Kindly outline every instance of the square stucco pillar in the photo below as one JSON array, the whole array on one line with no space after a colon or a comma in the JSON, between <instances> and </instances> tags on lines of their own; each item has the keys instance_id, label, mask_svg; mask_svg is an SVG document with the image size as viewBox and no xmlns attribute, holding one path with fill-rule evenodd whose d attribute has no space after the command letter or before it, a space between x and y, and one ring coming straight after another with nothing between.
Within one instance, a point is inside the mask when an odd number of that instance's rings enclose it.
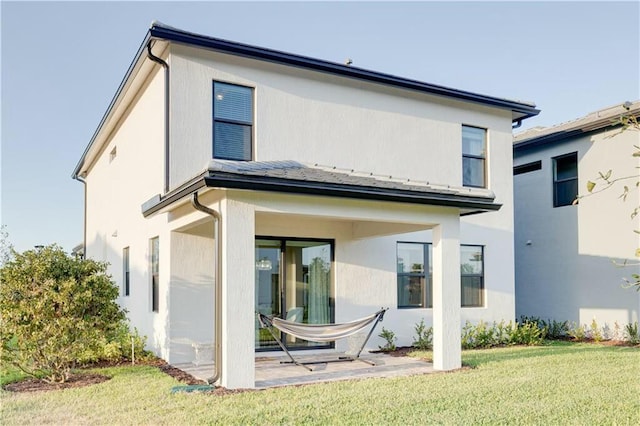
<instances>
[{"instance_id":1,"label":"square stucco pillar","mask_svg":"<svg viewBox=\"0 0 640 426\"><path fill-rule=\"evenodd\" d=\"M241 388L253 388L255 381L255 342L254 327L255 319L254 310L255 274L254 254L255 246L255 214L252 205L229 199L225 199L222 204L223 240L222 257L222 336L221 385L230 389Z\"/></svg>"},{"instance_id":2,"label":"square stucco pillar","mask_svg":"<svg viewBox=\"0 0 640 426\"><path fill-rule=\"evenodd\" d=\"M459 216L455 214L445 220L433 229L433 348L434 370L449 370L461 368L461 291L460 268L460 246L459 237L460 227Z\"/></svg>"}]
</instances>

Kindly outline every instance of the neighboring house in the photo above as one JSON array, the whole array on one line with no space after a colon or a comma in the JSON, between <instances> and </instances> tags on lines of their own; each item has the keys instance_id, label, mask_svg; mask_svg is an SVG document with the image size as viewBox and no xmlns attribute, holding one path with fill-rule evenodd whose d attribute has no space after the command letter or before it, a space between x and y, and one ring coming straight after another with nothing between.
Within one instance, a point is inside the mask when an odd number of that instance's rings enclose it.
<instances>
[{"instance_id":1,"label":"neighboring house","mask_svg":"<svg viewBox=\"0 0 640 426\"><path fill-rule=\"evenodd\" d=\"M638 321L640 309L640 292L623 287L623 278L640 272L635 252L640 245L640 237L633 231L640 229L640 216L630 217L639 204L637 181L640 159L632 155L640 144L640 132L633 129L622 131L621 126L615 124L623 114L640 115L640 101L604 109L575 120L547 128L534 128L516 136L514 146L516 289L516 314L591 325L593 320L612 337L617 325L623 328L628 323ZM599 172L606 174L612 169L611 179L632 177L618 182L610 189L600 192L606 185L599 177ZM589 181L595 182L594 194L581 198L575 203L576 196L588 194L587 185ZM625 202L620 198L625 184L630 190ZM622 263L626 260L631 266L624 268L616 267L612 260Z\"/></svg>"},{"instance_id":2,"label":"neighboring house","mask_svg":"<svg viewBox=\"0 0 640 426\"><path fill-rule=\"evenodd\" d=\"M112 275L122 288L120 302L128 311L132 324L148 337L148 346L170 363L191 362L215 341L217 380L227 388L253 387L255 351L278 349L268 334L256 328L256 311L309 323L346 322L369 314L389 306L382 326L397 333L399 345L411 345L415 326L422 319L434 328L434 368L444 370L460 367L460 331L463 321L497 321L514 319L512 125L540 112L531 104L466 92L307 57L212 38L153 24L72 176L85 183L85 244L87 257L108 261ZM290 349L334 348L287 337ZM344 351L351 342L337 342L335 348ZM383 342L374 335L373 348Z\"/></svg>"}]
</instances>

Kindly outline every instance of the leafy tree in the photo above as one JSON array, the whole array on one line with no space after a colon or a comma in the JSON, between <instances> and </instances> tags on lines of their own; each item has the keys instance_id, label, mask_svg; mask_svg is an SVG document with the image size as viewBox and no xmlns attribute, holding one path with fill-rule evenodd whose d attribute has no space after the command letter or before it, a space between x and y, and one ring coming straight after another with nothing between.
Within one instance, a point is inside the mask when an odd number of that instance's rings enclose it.
<instances>
[{"instance_id":1,"label":"leafy tree","mask_svg":"<svg viewBox=\"0 0 640 426\"><path fill-rule=\"evenodd\" d=\"M13 251L13 247L9 240L9 236L6 229L6 225L1 225L0 228L0 267L10 260Z\"/></svg>"},{"instance_id":2,"label":"leafy tree","mask_svg":"<svg viewBox=\"0 0 640 426\"><path fill-rule=\"evenodd\" d=\"M607 172L599 171L597 177L588 181L586 186L587 194L577 197L576 202L581 198L594 195L600 192L609 190L618 184L622 184L622 190L619 197L622 201L626 201L631 191L630 186L636 191L640 190L640 173L637 171L625 176L616 176L610 168ZM630 104L626 103L622 106L627 110L627 113L621 115L613 124L621 126L620 130L611 137L626 131L640 131L640 123L637 116L630 111ZM623 278L629 288L634 288L640 292L640 274L636 273L632 273L630 278ZM619 266L639 266L640 262L630 262L626 260L620 262L613 262ZM640 214L640 206L632 206L631 219L633 219ZM640 157L640 145L633 145L634 151L631 153L632 157ZM640 246L635 250L635 257L640 257ZM640 228L632 231L640 236Z\"/></svg>"},{"instance_id":3,"label":"leafy tree","mask_svg":"<svg viewBox=\"0 0 640 426\"><path fill-rule=\"evenodd\" d=\"M0 270L0 338L2 346L1 358L30 375L40 377L49 382L63 382L68 379L71 370L82 357L86 357L87 352L100 352L105 341L116 339L126 318L125 313L117 304L118 289L106 273L106 264L90 260L77 259L67 254L57 244L16 254Z\"/></svg>"}]
</instances>

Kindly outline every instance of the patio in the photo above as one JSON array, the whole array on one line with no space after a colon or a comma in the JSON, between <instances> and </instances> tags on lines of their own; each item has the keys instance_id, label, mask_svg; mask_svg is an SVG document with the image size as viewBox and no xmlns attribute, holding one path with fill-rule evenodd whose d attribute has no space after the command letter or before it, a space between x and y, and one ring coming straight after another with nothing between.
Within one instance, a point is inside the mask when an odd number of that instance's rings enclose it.
<instances>
[{"instance_id":1,"label":"patio","mask_svg":"<svg viewBox=\"0 0 640 426\"><path fill-rule=\"evenodd\" d=\"M376 364L375 367L362 361L321 363L310 365L313 371L309 371L299 366L290 364L281 364L280 361L287 361L288 357L279 355L271 356L256 356L255 371L255 389L264 389L285 386L327 382L356 379L396 377L430 373L434 370L432 364L418 359L407 357L395 357L380 353L366 353L360 357ZM191 363L174 365L177 367L199 379L205 380L213 373L212 364L197 366ZM331 352L321 354L297 355L296 359L301 362L332 360L343 354L338 352Z\"/></svg>"}]
</instances>

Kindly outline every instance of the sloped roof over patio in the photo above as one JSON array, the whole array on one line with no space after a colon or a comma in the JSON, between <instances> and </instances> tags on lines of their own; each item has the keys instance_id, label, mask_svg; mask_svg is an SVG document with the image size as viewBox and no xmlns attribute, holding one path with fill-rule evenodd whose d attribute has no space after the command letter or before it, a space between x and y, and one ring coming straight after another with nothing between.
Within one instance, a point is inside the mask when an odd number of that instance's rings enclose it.
<instances>
[{"instance_id":1,"label":"sloped roof over patio","mask_svg":"<svg viewBox=\"0 0 640 426\"><path fill-rule=\"evenodd\" d=\"M412 180L399 177L375 175L369 172L341 169L316 164L311 165L293 161L257 161L253 162L222 160L211 160L206 171L191 181L163 196L157 195L142 205L142 212L145 217L164 211L167 207L203 187L222 188L323 196L428 205L460 208L460 216L499 210L502 204L495 203L495 195L491 190L481 188L457 187Z\"/></svg>"}]
</instances>

